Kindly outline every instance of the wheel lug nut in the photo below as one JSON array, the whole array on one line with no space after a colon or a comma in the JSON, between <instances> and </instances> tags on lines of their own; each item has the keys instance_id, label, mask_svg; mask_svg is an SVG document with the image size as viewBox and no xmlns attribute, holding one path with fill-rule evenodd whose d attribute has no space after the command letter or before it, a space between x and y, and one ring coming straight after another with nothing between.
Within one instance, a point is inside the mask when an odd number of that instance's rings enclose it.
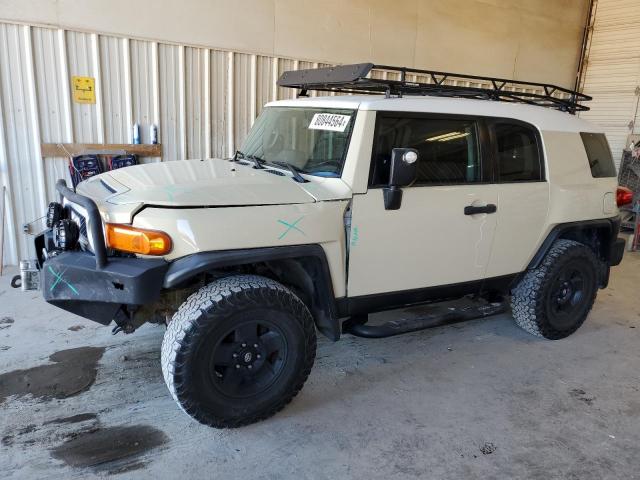
<instances>
[{"instance_id":1,"label":"wheel lug nut","mask_svg":"<svg viewBox=\"0 0 640 480\"><path fill-rule=\"evenodd\" d=\"M242 343L241 345L243 348L247 346L246 343Z\"/></svg>"},{"instance_id":2,"label":"wheel lug nut","mask_svg":"<svg viewBox=\"0 0 640 480\"><path fill-rule=\"evenodd\" d=\"M235 366L236 369L239 369L240 367L239 363L238 365L237 363Z\"/></svg>"},{"instance_id":3,"label":"wheel lug nut","mask_svg":"<svg viewBox=\"0 0 640 480\"><path fill-rule=\"evenodd\" d=\"M237 358L238 356L238 354L237 353L233 353L233 358Z\"/></svg>"},{"instance_id":4,"label":"wheel lug nut","mask_svg":"<svg viewBox=\"0 0 640 480\"><path fill-rule=\"evenodd\" d=\"M248 365L247 367L248 369L252 369L252 365Z\"/></svg>"},{"instance_id":5,"label":"wheel lug nut","mask_svg":"<svg viewBox=\"0 0 640 480\"><path fill-rule=\"evenodd\" d=\"M253 344L253 346L254 348L258 348L258 344Z\"/></svg>"},{"instance_id":6,"label":"wheel lug nut","mask_svg":"<svg viewBox=\"0 0 640 480\"><path fill-rule=\"evenodd\" d=\"M256 358L260 359L262 357L260 356L262 355L258 354L257 353Z\"/></svg>"}]
</instances>

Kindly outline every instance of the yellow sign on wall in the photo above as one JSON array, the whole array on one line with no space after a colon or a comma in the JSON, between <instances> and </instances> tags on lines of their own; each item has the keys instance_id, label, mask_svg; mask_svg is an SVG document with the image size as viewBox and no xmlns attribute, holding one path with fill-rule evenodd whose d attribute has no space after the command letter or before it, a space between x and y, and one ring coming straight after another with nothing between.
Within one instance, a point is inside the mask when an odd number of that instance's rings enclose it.
<instances>
[{"instance_id":1,"label":"yellow sign on wall","mask_svg":"<svg viewBox=\"0 0 640 480\"><path fill-rule=\"evenodd\" d=\"M90 104L96 104L95 87L95 78L91 77L72 76L72 83L73 99L75 103Z\"/></svg>"}]
</instances>

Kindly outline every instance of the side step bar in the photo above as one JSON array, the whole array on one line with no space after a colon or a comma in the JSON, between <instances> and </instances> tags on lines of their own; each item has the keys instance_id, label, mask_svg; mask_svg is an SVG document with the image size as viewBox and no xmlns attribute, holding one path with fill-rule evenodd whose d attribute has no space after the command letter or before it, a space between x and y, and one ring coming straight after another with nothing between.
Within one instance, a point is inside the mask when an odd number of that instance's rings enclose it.
<instances>
[{"instance_id":1,"label":"side step bar","mask_svg":"<svg viewBox=\"0 0 640 480\"><path fill-rule=\"evenodd\" d=\"M364 338L384 338L417 331L466 321L503 313L509 308L507 302L480 303L476 301L471 303L467 302L461 306L445 306L436 304L426 307L429 311L425 314L417 317L392 320L380 325L367 325L367 315L355 316L345 321L342 326L343 333L347 333Z\"/></svg>"}]
</instances>

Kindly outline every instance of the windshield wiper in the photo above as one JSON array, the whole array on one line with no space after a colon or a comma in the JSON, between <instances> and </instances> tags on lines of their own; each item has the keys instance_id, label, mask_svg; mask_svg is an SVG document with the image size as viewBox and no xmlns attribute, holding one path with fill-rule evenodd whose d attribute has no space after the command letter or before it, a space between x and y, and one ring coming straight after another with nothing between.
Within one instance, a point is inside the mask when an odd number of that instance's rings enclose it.
<instances>
[{"instance_id":1,"label":"windshield wiper","mask_svg":"<svg viewBox=\"0 0 640 480\"><path fill-rule=\"evenodd\" d=\"M264 164L270 164L278 166L286 169L290 171L295 181L299 183L304 183L308 182L300 173L304 171L293 165L283 161L277 161L269 162L255 155L246 154L237 149L231 161L238 161L238 159L246 159L252 161L254 164L254 168L259 169L265 169Z\"/></svg>"},{"instance_id":2,"label":"windshield wiper","mask_svg":"<svg viewBox=\"0 0 640 480\"><path fill-rule=\"evenodd\" d=\"M295 181L299 183L305 183L309 181L305 179L301 175L302 170L295 166L289 163L281 161L273 161L272 164L288 169L292 174Z\"/></svg>"},{"instance_id":3,"label":"windshield wiper","mask_svg":"<svg viewBox=\"0 0 640 480\"><path fill-rule=\"evenodd\" d=\"M246 159L251 160L254 164L254 168L261 169L266 168L262 164L266 163L266 161L258 156L246 154L237 149L231 161L237 162L239 158L240 159Z\"/></svg>"},{"instance_id":4,"label":"windshield wiper","mask_svg":"<svg viewBox=\"0 0 640 480\"><path fill-rule=\"evenodd\" d=\"M265 160L257 156L253 155L244 155L244 158L251 160L254 164L254 168L259 169L263 169L265 168L262 164L267 162Z\"/></svg>"}]
</instances>

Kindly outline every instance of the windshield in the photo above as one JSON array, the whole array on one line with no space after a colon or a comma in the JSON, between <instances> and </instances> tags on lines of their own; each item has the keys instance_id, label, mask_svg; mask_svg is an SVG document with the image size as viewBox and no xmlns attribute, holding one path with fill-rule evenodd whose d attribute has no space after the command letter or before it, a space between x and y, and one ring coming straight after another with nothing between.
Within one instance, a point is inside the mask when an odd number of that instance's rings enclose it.
<instances>
[{"instance_id":1,"label":"windshield","mask_svg":"<svg viewBox=\"0 0 640 480\"><path fill-rule=\"evenodd\" d=\"M356 110L297 107L268 107L258 117L242 146L240 152L246 157L256 157L269 163L285 162L293 166L301 173L326 177L340 177L345 159Z\"/></svg>"}]
</instances>

